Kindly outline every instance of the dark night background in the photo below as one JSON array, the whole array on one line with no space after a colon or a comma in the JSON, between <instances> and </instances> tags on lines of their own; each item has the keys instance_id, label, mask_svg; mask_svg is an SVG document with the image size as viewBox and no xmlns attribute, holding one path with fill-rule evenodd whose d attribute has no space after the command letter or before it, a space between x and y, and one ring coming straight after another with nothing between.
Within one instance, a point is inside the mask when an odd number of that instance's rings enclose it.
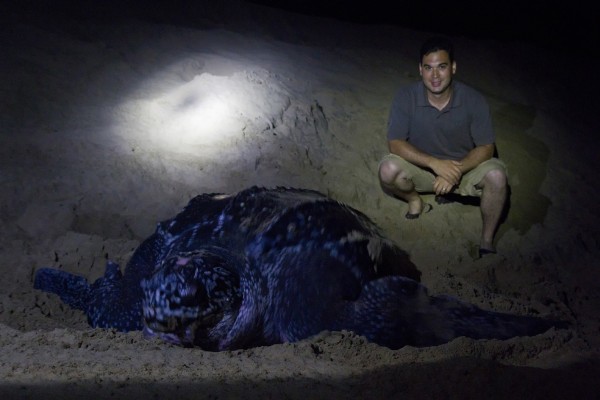
<instances>
[{"instance_id":1,"label":"dark night background","mask_svg":"<svg viewBox=\"0 0 600 400\"><path fill-rule=\"evenodd\" d=\"M573 3L558 4L555 2L501 1L369 1L352 3L341 1L297 1L256 0L252 2L286 9L311 15L321 15L360 23L393 24L413 29L478 38L531 41L567 48L575 48L597 35L597 15L587 8Z\"/></svg>"},{"instance_id":2,"label":"dark night background","mask_svg":"<svg viewBox=\"0 0 600 400\"><path fill-rule=\"evenodd\" d=\"M366 24L390 24L423 31L474 38L530 42L545 46L551 51L556 50L575 52L585 51L598 36L598 16L588 7L576 2L484 1L380 1L351 2L338 0L323 1L309 0L249 0L248 2L308 15L325 17ZM37 1L11 1L5 7L8 11L17 12L27 18L37 18L50 15L66 15L79 18L110 19L122 16L132 16L164 22L193 22L194 18L201 16L205 1L164 0L154 1L130 0L101 2L86 0L81 1L65 0L52 1L41 0Z\"/></svg>"}]
</instances>

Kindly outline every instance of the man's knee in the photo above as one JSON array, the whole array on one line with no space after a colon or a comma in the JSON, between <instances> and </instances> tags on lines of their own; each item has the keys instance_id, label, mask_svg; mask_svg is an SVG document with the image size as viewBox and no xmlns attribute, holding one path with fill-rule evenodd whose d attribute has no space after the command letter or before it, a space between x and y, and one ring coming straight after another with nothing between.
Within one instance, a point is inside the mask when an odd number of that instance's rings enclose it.
<instances>
[{"instance_id":1,"label":"man's knee","mask_svg":"<svg viewBox=\"0 0 600 400\"><path fill-rule=\"evenodd\" d=\"M506 173L503 169L497 168L499 169L492 169L486 173L483 179L483 188L489 188L502 189L506 188L508 182Z\"/></svg>"},{"instance_id":2,"label":"man's knee","mask_svg":"<svg viewBox=\"0 0 600 400\"><path fill-rule=\"evenodd\" d=\"M391 160L385 160L380 163L379 168L379 178L381 182L387 185L392 185L395 181L400 172L400 168Z\"/></svg>"}]
</instances>

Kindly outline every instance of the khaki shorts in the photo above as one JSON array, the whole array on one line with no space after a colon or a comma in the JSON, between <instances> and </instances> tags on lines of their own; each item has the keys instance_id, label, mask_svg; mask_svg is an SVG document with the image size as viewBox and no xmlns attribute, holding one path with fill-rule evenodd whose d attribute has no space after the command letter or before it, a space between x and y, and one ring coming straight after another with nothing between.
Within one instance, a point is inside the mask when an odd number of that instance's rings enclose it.
<instances>
[{"instance_id":1,"label":"khaki shorts","mask_svg":"<svg viewBox=\"0 0 600 400\"><path fill-rule=\"evenodd\" d=\"M504 162L497 158L491 158L476 167L462 176L459 186L451 193L456 193L465 196L473 196L480 197L483 191L476 186L490 170L501 169L507 174L507 168ZM388 154L381 161L393 160L402 170L407 172L408 177L414 182L416 192L433 192L433 183L436 176L428 170L417 166L408 162L402 158L394 154Z\"/></svg>"}]
</instances>

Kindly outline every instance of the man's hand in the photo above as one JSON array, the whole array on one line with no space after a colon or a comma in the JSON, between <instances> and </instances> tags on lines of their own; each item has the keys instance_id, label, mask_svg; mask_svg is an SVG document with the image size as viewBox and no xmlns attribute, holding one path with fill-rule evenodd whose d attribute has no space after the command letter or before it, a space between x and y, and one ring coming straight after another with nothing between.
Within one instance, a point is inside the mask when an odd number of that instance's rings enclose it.
<instances>
[{"instance_id":1,"label":"man's hand","mask_svg":"<svg viewBox=\"0 0 600 400\"><path fill-rule=\"evenodd\" d=\"M443 195L449 193L453 191L455 187L456 186L452 184L445 179L439 176L437 176L434 181L433 184L433 188L436 195Z\"/></svg>"},{"instance_id":2,"label":"man's hand","mask_svg":"<svg viewBox=\"0 0 600 400\"><path fill-rule=\"evenodd\" d=\"M442 178L446 184L450 184L451 187L457 185L460 181L462 174L461 168L462 164L460 161L452 160L444 160L436 159L430 163L431 170L432 169L438 178ZM434 189L436 188L435 185L436 180L434 183Z\"/></svg>"}]
</instances>

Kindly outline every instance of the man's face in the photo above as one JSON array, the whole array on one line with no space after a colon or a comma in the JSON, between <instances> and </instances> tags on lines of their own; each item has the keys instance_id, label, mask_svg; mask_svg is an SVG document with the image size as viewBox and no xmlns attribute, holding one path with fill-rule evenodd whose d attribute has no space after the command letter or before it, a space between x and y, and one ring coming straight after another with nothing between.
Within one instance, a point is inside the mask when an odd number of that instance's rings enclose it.
<instances>
[{"instance_id":1,"label":"man's face","mask_svg":"<svg viewBox=\"0 0 600 400\"><path fill-rule=\"evenodd\" d=\"M440 50L425 55L419 65L419 71L425 86L433 94L443 94L448 88L452 81L452 77L456 71L456 62L450 62L449 54L444 50Z\"/></svg>"}]
</instances>

